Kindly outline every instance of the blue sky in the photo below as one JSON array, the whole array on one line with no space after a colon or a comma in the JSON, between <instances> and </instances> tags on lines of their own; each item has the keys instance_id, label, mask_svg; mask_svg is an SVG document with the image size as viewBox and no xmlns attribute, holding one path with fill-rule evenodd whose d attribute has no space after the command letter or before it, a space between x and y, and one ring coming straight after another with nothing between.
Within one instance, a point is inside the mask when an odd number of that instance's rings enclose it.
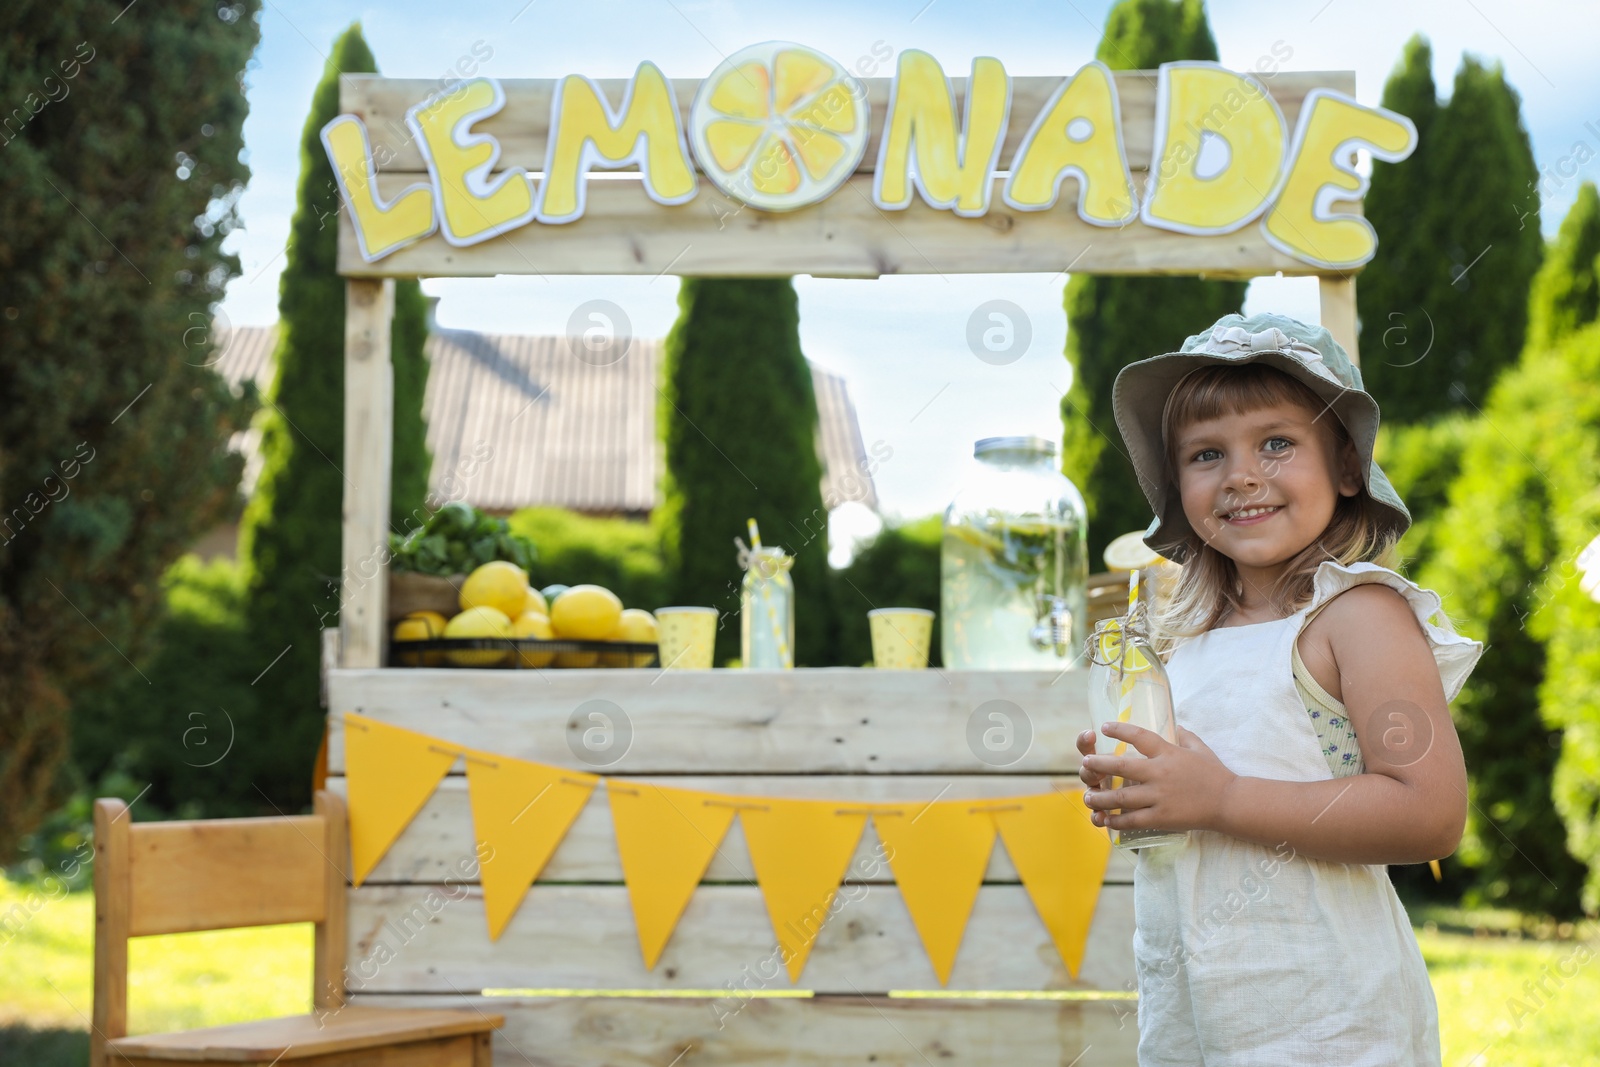
<instances>
[{"instance_id":1,"label":"blue sky","mask_svg":"<svg viewBox=\"0 0 1600 1067\"><path fill-rule=\"evenodd\" d=\"M852 67L857 57L914 47L934 54L951 74L965 74L974 55L995 55L1012 75L1067 75L1092 56L1111 0L1005 3L940 0L775 3L714 0L483 0L479 2L264 0L261 45L246 75L250 110L244 137L253 176L239 207L246 227L229 239L243 266L220 308L232 324L272 323L299 166L298 140L330 43L351 22L359 19L384 75L438 78L479 43L494 52L479 72L493 77L627 76L646 58L672 77L704 77L728 54L755 42L782 38L815 47ZM1003 434L1059 435L1058 397L1068 384L1060 275L955 275L854 280L797 279L805 355L847 377L868 446L881 441L894 452L874 475L886 515L919 516L943 509L968 469L974 439ZM1406 38L1419 29L1433 42L1436 80L1447 95L1463 50L1502 63L1520 94L1538 165L1552 170L1543 204L1544 231L1552 233L1583 179L1595 180L1600 159L1565 177L1553 170L1581 142L1600 151L1600 70L1591 53L1600 36L1600 6L1539 0L1278 0L1211 3L1210 18L1224 64L1243 71L1277 46L1293 49L1285 70L1356 70L1359 100L1374 105ZM502 332L561 333L578 304L601 297L623 306L638 337L663 336L676 315L676 279L597 277L428 280L443 326ZM978 304L1003 298L1023 307L1033 330L1023 358L999 367L976 359L966 344L967 320ZM1314 280L1266 279L1253 282L1246 310L1277 310L1313 321L1318 313Z\"/></svg>"}]
</instances>

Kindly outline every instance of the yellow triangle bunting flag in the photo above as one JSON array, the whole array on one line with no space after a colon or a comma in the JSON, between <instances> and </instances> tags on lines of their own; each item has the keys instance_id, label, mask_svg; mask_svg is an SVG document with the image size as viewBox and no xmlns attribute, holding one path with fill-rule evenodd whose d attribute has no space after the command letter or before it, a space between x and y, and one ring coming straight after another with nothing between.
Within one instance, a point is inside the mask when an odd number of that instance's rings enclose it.
<instances>
[{"instance_id":1,"label":"yellow triangle bunting flag","mask_svg":"<svg viewBox=\"0 0 1600 1067\"><path fill-rule=\"evenodd\" d=\"M646 969L653 969L682 914L731 824L737 809L729 803L707 803L733 800L717 794L607 779L607 789L618 850Z\"/></svg>"},{"instance_id":2,"label":"yellow triangle bunting flag","mask_svg":"<svg viewBox=\"0 0 1600 1067\"><path fill-rule=\"evenodd\" d=\"M879 805L873 816L874 825L888 852L888 859L897 884L941 985L946 985L970 914L987 868L996 832L994 822L980 801L966 800L925 803L916 800L894 805Z\"/></svg>"},{"instance_id":3,"label":"yellow triangle bunting flag","mask_svg":"<svg viewBox=\"0 0 1600 1067\"><path fill-rule=\"evenodd\" d=\"M758 881L791 982L797 981L865 828L866 809L840 802L767 798L723 797L723 801L736 803Z\"/></svg>"},{"instance_id":4,"label":"yellow triangle bunting flag","mask_svg":"<svg viewBox=\"0 0 1600 1067\"><path fill-rule=\"evenodd\" d=\"M349 831L353 884L359 886L423 806L456 759L458 753L444 748L432 737L352 713L344 713L345 759L348 791Z\"/></svg>"},{"instance_id":5,"label":"yellow triangle bunting flag","mask_svg":"<svg viewBox=\"0 0 1600 1067\"><path fill-rule=\"evenodd\" d=\"M489 847L488 857L481 862L481 878L489 937L496 940L599 783L599 776L493 754L467 751L467 774L475 838Z\"/></svg>"},{"instance_id":6,"label":"yellow triangle bunting flag","mask_svg":"<svg viewBox=\"0 0 1600 1067\"><path fill-rule=\"evenodd\" d=\"M1035 907L1073 978L1077 979L1083 958L1089 929L1100 894L1112 846L1104 829L1093 825L1079 789L1019 797L994 805L993 816L1007 851Z\"/></svg>"}]
</instances>

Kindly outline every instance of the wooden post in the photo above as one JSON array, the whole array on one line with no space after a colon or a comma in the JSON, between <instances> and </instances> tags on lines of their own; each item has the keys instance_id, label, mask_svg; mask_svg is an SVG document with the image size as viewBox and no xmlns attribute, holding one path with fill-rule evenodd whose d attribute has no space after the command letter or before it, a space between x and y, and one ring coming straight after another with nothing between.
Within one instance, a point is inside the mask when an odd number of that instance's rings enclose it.
<instances>
[{"instance_id":1,"label":"wooden post","mask_svg":"<svg viewBox=\"0 0 1600 1067\"><path fill-rule=\"evenodd\" d=\"M342 798L325 790L319 790L314 797L315 812L325 821L324 855L325 919L314 928L314 1007L320 1009L339 1009L346 1003L345 977L347 944L348 840L347 809Z\"/></svg>"},{"instance_id":2,"label":"wooden post","mask_svg":"<svg viewBox=\"0 0 1600 1067\"><path fill-rule=\"evenodd\" d=\"M1361 366L1358 345L1357 311L1354 276L1325 276L1319 276L1320 315L1321 324L1329 330L1333 337L1345 350L1354 365Z\"/></svg>"},{"instance_id":3,"label":"wooden post","mask_svg":"<svg viewBox=\"0 0 1600 1067\"><path fill-rule=\"evenodd\" d=\"M340 631L341 663L344 668L375 668L381 666L385 634L393 411L390 339L394 281L350 278L346 280L344 486Z\"/></svg>"},{"instance_id":4,"label":"wooden post","mask_svg":"<svg viewBox=\"0 0 1600 1067\"><path fill-rule=\"evenodd\" d=\"M127 1035L127 980L131 885L129 853L131 814L126 804L115 798L97 799L93 807L95 928L94 933L94 986L89 1064L93 1067L108 1067L107 1042Z\"/></svg>"}]
</instances>

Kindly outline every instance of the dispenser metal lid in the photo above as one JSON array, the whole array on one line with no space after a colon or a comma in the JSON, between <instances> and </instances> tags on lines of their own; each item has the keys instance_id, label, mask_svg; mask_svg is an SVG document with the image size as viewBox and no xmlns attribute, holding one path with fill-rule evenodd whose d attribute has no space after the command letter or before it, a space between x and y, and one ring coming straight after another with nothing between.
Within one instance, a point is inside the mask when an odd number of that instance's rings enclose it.
<instances>
[{"instance_id":1,"label":"dispenser metal lid","mask_svg":"<svg viewBox=\"0 0 1600 1067\"><path fill-rule=\"evenodd\" d=\"M974 458L980 457L987 453L997 451L1029 451L1053 456L1058 450L1058 442L1039 436L1021 436L991 437L978 440L974 446Z\"/></svg>"}]
</instances>

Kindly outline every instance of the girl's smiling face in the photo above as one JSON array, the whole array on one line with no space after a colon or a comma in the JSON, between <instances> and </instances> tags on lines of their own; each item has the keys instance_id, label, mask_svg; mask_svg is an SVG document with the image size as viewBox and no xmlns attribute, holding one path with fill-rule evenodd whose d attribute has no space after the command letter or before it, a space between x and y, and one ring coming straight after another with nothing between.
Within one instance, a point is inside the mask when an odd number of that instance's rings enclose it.
<instances>
[{"instance_id":1,"label":"girl's smiling face","mask_svg":"<svg viewBox=\"0 0 1600 1067\"><path fill-rule=\"evenodd\" d=\"M1234 561L1242 581L1245 612L1272 612L1267 595L1285 564L1322 535L1333 516L1338 495L1354 496L1362 491L1357 451L1352 441L1338 449L1332 411L1315 412L1293 403L1278 403L1246 413L1190 423L1177 429L1176 467L1183 509L1191 526L1203 540ZM1270 513L1246 519L1237 513L1268 508Z\"/></svg>"}]
</instances>

